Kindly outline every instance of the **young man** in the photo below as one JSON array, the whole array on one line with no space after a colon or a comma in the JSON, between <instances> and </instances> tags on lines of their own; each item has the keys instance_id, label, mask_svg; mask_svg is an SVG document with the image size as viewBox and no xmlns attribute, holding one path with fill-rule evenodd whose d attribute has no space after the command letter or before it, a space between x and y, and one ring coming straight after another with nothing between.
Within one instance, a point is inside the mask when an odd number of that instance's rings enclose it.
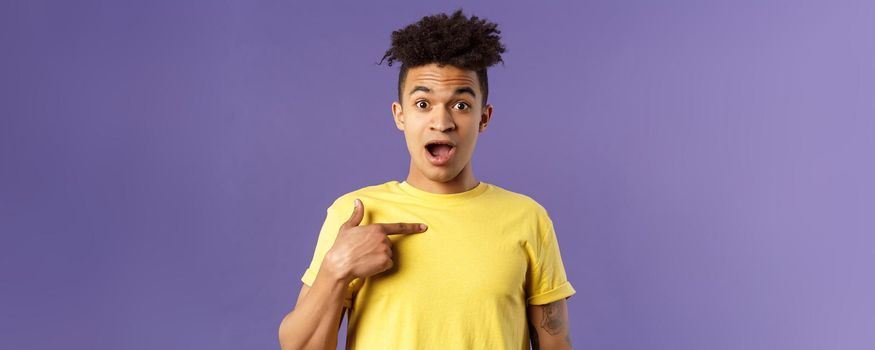
<instances>
[{"instance_id":1,"label":"young man","mask_svg":"<svg viewBox=\"0 0 875 350\"><path fill-rule=\"evenodd\" d=\"M346 349L528 349L530 340L535 349L571 349L565 300L575 293L565 273L553 225L544 207L529 197L476 179L470 164L478 136L491 120L493 107L487 103L487 68L500 61L505 48L500 42L496 25L474 17L466 18L459 9L451 15L442 14L426 17L392 34L392 45L383 58L401 63L398 85L398 100L391 105L395 124L404 134L411 158L409 172L405 182L391 181L343 194L328 208L311 263L301 279L303 284L294 310L283 319L278 332L282 349L336 349L339 326L344 312L349 311Z\"/></svg>"}]
</instances>

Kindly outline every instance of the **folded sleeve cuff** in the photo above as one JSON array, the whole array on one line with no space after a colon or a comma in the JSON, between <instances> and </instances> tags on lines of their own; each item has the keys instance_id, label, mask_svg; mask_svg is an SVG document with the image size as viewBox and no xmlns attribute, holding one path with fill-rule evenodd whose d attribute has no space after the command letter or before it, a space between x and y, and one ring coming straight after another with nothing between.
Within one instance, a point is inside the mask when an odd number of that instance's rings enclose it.
<instances>
[{"instance_id":1,"label":"folded sleeve cuff","mask_svg":"<svg viewBox=\"0 0 875 350\"><path fill-rule=\"evenodd\" d=\"M532 305L541 305L546 304L562 299L566 299L575 294L576 290L572 286L570 282L567 281L555 288L547 292L543 293L527 298L527 304Z\"/></svg>"},{"instance_id":2,"label":"folded sleeve cuff","mask_svg":"<svg viewBox=\"0 0 875 350\"><path fill-rule=\"evenodd\" d=\"M301 279L301 281L309 287L312 287L312 285L315 280L316 276L316 272L309 268L307 268L303 275Z\"/></svg>"}]
</instances>

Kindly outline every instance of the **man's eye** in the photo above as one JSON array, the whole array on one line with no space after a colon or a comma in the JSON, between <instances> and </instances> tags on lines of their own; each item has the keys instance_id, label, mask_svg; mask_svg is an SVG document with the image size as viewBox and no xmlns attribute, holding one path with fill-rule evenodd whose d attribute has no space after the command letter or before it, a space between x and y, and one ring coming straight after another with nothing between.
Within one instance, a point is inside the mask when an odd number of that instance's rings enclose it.
<instances>
[{"instance_id":1,"label":"man's eye","mask_svg":"<svg viewBox=\"0 0 875 350\"><path fill-rule=\"evenodd\" d=\"M424 101L425 100L422 100L418 101L414 104L419 108L423 108L423 109L428 107L428 102Z\"/></svg>"},{"instance_id":2,"label":"man's eye","mask_svg":"<svg viewBox=\"0 0 875 350\"><path fill-rule=\"evenodd\" d=\"M456 105L457 109L464 110L469 108L469 106L467 103L463 102L458 102Z\"/></svg>"}]
</instances>

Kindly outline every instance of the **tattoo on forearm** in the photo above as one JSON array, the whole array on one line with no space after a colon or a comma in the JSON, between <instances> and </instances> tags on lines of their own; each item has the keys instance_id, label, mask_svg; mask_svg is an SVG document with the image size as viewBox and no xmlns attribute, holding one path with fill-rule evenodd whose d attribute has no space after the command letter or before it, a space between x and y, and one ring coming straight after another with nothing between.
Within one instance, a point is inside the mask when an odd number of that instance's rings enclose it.
<instances>
[{"instance_id":1,"label":"tattoo on forearm","mask_svg":"<svg viewBox=\"0 0 875 350\"><path fill-rule=\"evenodd\" d=\"M543 318L540 323L540 325L548 334L553 335L561 334L565 330L567 326L564 321L565 317L563 307L561 307L562 300L543 305ZM570 331L565 334L565 339L568 344L571 345Z\"/></svg>"},{"instance_id":2,"label":"tattoo on forearm","mask_svg":"<svg viewBox=\"0 0 875 350\"><path fill-rule=\"evenodd\" d=\"M542 328L552 335L560 334L564 326L562 316L562 310L558 301L544 305L543 310L543 318L540 324Z\"/></svg>"},{"instance_id":3,"label":"tattoo on forearm","mask_svg":"<svg viewBox=\"0 0 875 350\"><path fill-rule=\"evenodd\" d=\"M533 350L540 350L540 342L538 330L535 329L539 325L547 334L555 336L564 334L564 339L570 348L572 345L570 331L567 327L567 318L564 299L539 306L542 317L541 321L531 320L528 322L529 337Z\"/></svg>"}]
</instances>

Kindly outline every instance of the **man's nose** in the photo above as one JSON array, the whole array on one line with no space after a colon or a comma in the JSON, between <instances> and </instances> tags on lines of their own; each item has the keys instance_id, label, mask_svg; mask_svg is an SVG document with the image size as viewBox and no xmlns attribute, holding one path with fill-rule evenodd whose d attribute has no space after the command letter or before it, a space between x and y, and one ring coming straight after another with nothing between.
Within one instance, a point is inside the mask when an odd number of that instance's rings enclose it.
<instances>
[{"instance_id":1,"label":"man's nose","mask_svg":"<svg viewBox=\"0 0 875 350\"><path fill-rule=\"evenodd\" d=\"M454 129L455 127L452 115L446 108L442 108L440 109L435 109L435 112L431 119L431 129L439 131L446 131Z\"/></svg>"}]
</instances>

